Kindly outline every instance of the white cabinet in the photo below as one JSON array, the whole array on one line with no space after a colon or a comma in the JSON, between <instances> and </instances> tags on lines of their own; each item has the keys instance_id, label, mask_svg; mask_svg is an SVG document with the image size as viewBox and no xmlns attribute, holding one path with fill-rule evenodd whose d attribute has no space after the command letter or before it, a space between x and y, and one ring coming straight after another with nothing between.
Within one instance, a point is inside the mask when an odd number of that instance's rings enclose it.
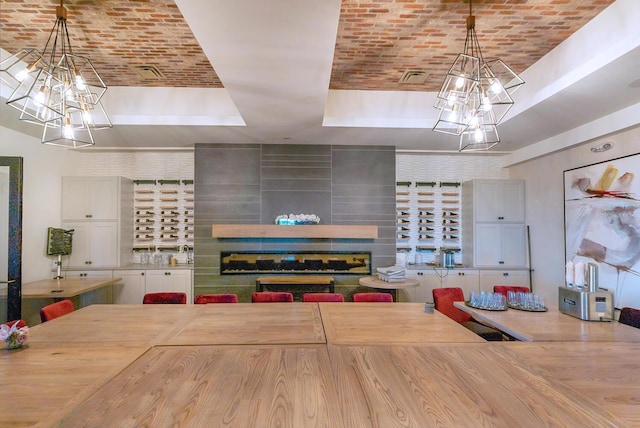
<instances>
[{"instance_id":1,"label":"white cabinet","mask_svg":"<svg viewBox=\"0 0 640 428\"><path fill-rule=\"evenodd\" d=\"M525 218L524 205L524 182L520 180L475 180L468 186L473 192L474 200L475 222L493 222L497 221L516 222L524 222Z\"/></svg>"},{"instance_id":2,"label":"white cabinet","mask_svg":"<svg viewBox=\"0 0 640 428\"><path fill-rule=\"evenodd\" d=\"M191 270L146 270L146 282L145 293L161 292L183 292L187 293L187 302L192 303L191 278Z\"/></svg>"},{"instance_id":3,"label":"white cabinet","mask_svg":"<svg viewBox=\"0 0 640 428\"><path fill-rule=\"evenodd\" d=\"M529 272L525 270L514 271L510 270L482 270L480 273L480 291L493 292L493 287L496 285L501 285L524 286L530 287L529 280Z\"/></svg>"},{"instance_id":4,"label":"white cabinet","mask_svg":"<svg viewBox=\"0 0 640 428\"><path fill-rule=\"evenodd\" d=\"M80 222L76 223L70 222L63 222L62 227L66 230L74 230L72 240L72 252L69 258L69 267L114 267L118 265L119 244L118 239L118 223L114 221L111 222Z\"/></svg>"},{"instance_id":5,"label":"white cabinet","mask_svg":"<svg viewBox=\"0 0 640 428\"><path fill-rule=\"evenodd\" d=\"M463 254L462 261L465 266L481 267L514 268L526 267L526 227L524 221L524 182L520 180L471 180L463 183L462 189L463 195L463 212L462 219L463 241Z\"/></svg>"},{"instance_id":6,"label":"white cabinet","mask_svg":"<svg viewBox=\"0 0 640 428\"><path fill-rule=\"evenodd\" d=\"M133 181L122 177L62 177L62 227L66 230L73 229L72 250L67 266L71 268L104 267L116 267L128 262L131 258L133 229Z\"/></svg>"},{"instance_id":7,"label":"white cabinet","mask_svg":"<svg viewBox=\"0 0 640 428\"><path fill-rule=\"evenodd\" d=\"M505 266L506 267L521 267L526 265L526 257L525 226L521 224L476 223L475 228L475 237L476 241L474 266L479 267Z\"/></svg>"},{"instance_id":8,"label":"white cabinet","mask_svg":"<svg viewBox=\"0 0 640 428\"><path fill-rule=\"evenodd\" d=\"M413 302L433 302L433 289L447 287L457 287L462 288L466 299L469 299L471 292L479 290L479 275L477 270L463 269L465 270L436 268L417 271L411 273L412 278L418 280L420 285L412 289L413 293L407 291L407 300Z\"/></svg>"},{"instance_id":9,"label":"white cabinet","mask_svg":"<svg viewBox=\"0 0 640 428\"><path fill-rule=\"evenodd\" d=\"M144 296L146 287L145 270L122 270L113 272L114 277L118 277L122 278L122 281L114 285L114 303L119 304L141 304Z\"/></svg>"},{"instance_id":10,"label":"white cabinet","mask_svg":"<svg viewBox=\"0 0 640 428\"><path fill-rule=\"evenodd\" d=\"M118 177L62 177L62 220L117 220L118 216L119 198Z\"/></svg>"}]
</instances>

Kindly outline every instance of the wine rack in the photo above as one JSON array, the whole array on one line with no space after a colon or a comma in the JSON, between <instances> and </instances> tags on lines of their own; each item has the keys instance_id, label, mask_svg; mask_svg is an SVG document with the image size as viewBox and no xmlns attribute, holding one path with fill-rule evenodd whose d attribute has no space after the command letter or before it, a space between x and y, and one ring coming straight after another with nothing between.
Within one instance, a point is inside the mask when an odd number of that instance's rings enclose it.
<instances>
[{"instance_id":1,"label":"wine rack","mask_svg":"<svg viewBox=\"0 0 640 428\"><path fill-rule=\"evenodd\" d=\"M194 197L193 180L163 180L134 180L134 226L133 247L134 251L142 251L153 250L178 252L186 247L193 248Z\"/></svg>"},{"instance_id":2,"label":"wine rack","mask_svg":"<svg viewBox=\"0 0 640 428\"><path fill-rule=\"evenodd\" d=\"M437 250L455 253L453 258L461 261L461 204L460 183L454 182L432 182L396 182L396 248L398 252L414 252L421 256L414 259L421 259L426 263L435 258L434 254ZM411 261L413 256L408 256Z\"/></svg>"}]
</instances>

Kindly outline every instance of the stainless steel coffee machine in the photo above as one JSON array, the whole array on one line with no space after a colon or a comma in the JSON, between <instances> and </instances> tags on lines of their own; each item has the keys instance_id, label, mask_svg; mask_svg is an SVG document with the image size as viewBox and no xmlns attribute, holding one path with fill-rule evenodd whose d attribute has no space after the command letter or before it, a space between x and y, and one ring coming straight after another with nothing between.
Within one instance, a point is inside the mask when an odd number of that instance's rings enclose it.
<instances>
[{"instance_id":1,"label":"stainless steel coffee machine","mask_svg":"<svg viewBox=\"0 0 640 428\"><path fill-rule=\"evenodd\" d=\"M612 321L614 315L613 296L610 292L599 289L598 284L598 274L597 265L590 263L586 265L586 282L583 287L573 286L563 286L559 287L559 310L564 313L588 321Z\"/></svg>"}]
</instances>

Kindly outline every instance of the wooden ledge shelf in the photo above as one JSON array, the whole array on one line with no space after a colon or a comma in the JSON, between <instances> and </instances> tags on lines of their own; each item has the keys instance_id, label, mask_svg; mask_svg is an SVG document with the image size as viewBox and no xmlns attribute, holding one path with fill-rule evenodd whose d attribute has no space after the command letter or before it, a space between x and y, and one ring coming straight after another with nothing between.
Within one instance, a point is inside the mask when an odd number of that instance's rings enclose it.
<instances>
[{"instance_id":1,"label":"wooden ledge shelf","mask_svg":"<svg viewBox=\"0 0 640 428\"><path fill-rule=\"evenodd\" d=\"M293 225L289 226L283 225L249 224L214 224L212 227L212 237L217 238L318 238L329 239L333 238L338 239L374 239L378 238L378 227L375 225Z\"/></svg>"}]
</instances>

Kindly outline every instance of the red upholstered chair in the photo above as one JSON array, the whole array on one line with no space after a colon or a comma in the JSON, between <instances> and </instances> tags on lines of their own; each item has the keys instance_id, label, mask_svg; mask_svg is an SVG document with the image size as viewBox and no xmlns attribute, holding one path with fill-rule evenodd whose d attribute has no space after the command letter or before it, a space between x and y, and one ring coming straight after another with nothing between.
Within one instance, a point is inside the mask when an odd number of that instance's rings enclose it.
<instances>
[{"instance_id":1,"label":"red upholstered chair","mask_svg":"<svg viewBox=\"0 0 640 428\"><path fill-rule=\"evenodd\" d=\"M252 302L257 303L263 303L286 302L293 302L293 294L289 292L254 292L252 295Z\"/></svg>"},{"instance_id":2,"label":"red upholstered chair","mask_svg":"<svg viewBox=\"0 0 640 428\"><path fill-rule=\"evenodd\" d=\"M353 293L353 302L378 302L393 303L393 296L389 293L384 293L375 292L371 293Z\"/></svg>"},{"instance_id":3,"label":"red upholstered chair","mask_svg":"<svg viewBox=\"0 0 640 428\"><path fill-rule=\"evenodd\" d=\"M303 302L344 302L344 298L342 294L336 293L304 293L303 296Z\"/></svg>"},{"instance_id":4,"label":"red upholstered chair","mask_svg":"<svg viewBox=\"0 0 640 428\"><path fill-rule=\"evenodd\" d=\"M625 307L621 309L619 318L619 322L636 328L640 328L640 309L637 309L629 307Z\"/></svg>"},{"instance_id":5,"label":"red upholstered chair","mask_svg":"<svg viewBox=\"0 0 640 428\"><path fill-rule=\"evenodd\" d=\"M5 325L10 328L14 326L15 323L17 323L17 328L21 328L27 326L26 322L24 320L20 319L19 320L15 320L9 321L0 325Z\"/></svg>"},{"instance_id":6,"label":"red upholstered chair","mask_svg":"<svg viewBox=\"0 0 640 428\"><path fill-rule=\"evenodd\" d=\"M471 315L455 307L453 302L460 301L464 302L464 294L462 289L458 287L447 287L443 288L436 288L431 291L434 299L435 309L487 340L492 341L502 341L503 336L500 331L484 325L472 319Z\"/></svg>"},{"instance_id":7,"label":"red upholstered chair","mask_svg":"<svg viewBox=\"0 0 640 428\"><path fill-rule=\"evenodd\" d=\"M497 285L493 287L494 294L495 293L499 293L507 297L508 290L509 291L529 293L532 291L528 288L530 287L520 286L499 286Z\"/></svg>"},{"instance_id":8,"label":"red upholstered chair","mask_svg":"<svg viewBox=\"0 0 640 428\"><path fill-rule=\"evenodd\" d=\"M238 298L236 294L222 293L224 294L207 294L197 295L194 300L195 305L196 304L224 303L238 303Z\"/></svg>"},{"instance_id":9,"label":"red upholstered chair","mask_svg":"<svg viewBox=\"0 0 640 428\"><path fill-rule=\"evenodd\" d=\"M143 300L143 304L186 304L187 298L186 293L182 292L159 292L157 293L149 293L145 294Z\"/></svg>"},{"instance_id":10,"label":"red upholstered chair","mask_svg":"<svg viewBox=\"0 0 640 428\"><path fill-rule=\"evenodd\" d=\"M54 319L72 312L75 310L73 302L70 300L66 299L51 304L41 308L40 313L41 320L43 323Z\"/></svg>"}]
</instances>

